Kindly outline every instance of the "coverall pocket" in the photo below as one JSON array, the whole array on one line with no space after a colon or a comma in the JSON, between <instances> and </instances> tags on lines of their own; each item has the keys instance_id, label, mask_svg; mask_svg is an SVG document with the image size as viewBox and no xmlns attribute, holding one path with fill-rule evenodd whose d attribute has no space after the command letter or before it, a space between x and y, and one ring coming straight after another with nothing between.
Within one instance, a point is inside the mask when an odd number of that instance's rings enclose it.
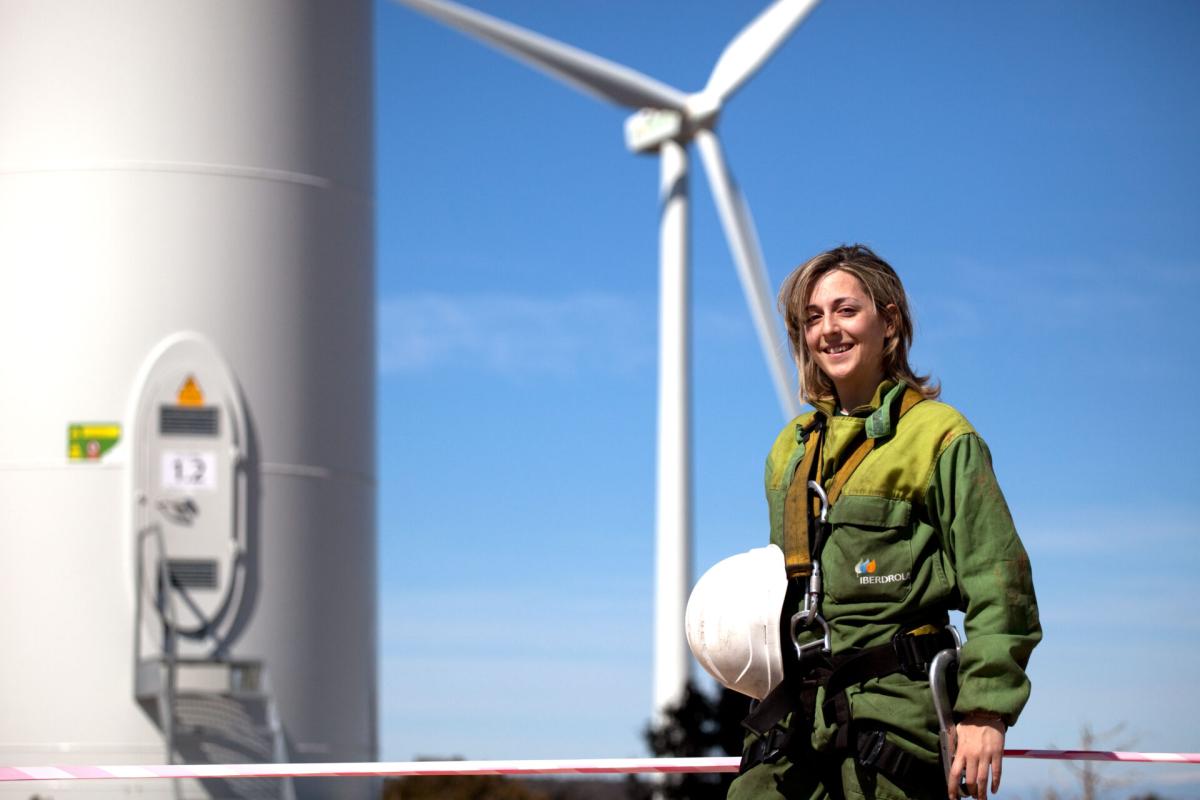
<instances>
[{"instance_id":1,"label":"coverall pocket","mask_svg":"<svg viewBox=\"0 0 1200 800\"><path fill-rule=\"evenodd\" d=\"M889 601L903 600L910 590L913 566L911 516L911 504L906 501L873 496L843 495L830 511L831 532L821 557L824 587L827 594L836 602Z\"/></svg>"}]
</instances>

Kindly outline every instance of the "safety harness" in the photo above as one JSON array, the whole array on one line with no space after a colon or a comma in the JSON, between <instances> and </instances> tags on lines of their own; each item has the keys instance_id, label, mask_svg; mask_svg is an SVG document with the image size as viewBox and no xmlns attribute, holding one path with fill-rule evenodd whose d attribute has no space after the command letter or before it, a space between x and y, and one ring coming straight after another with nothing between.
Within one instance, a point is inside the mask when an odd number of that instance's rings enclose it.
<instances>
[{"instance_id":1,"label":"safety harness","mask_svg":"<svg viewBox=\"0 0 1200 800\"><path fill-rule=\"evenodd\" d=\"M956 645L944 618L903 628L890 642L870 648L854 648L838 654L831 653L829 627L820 614L821 591L820 556L831 530L826 516L857 468L875 448L877 438L862 434L824 489L818 479L827 423L824 413L818 410L809 425L797 428L797 441L804 444L804 452L789 487L784 504L783 547L789 585L781 625L785 675L783 682L752 708L742 725L759 737L744 751L740 772L810 747L810 728L815 716L818 689L824 687L823 718L838 723L834 749L853 754L858 763L901 781L930 767L888 740L883 731L854 724L846 689L871 679L902 673L915 680L927 679L929 665L938 652ZM924 398L917 390L905 387L895 424ZM815 640L800 646L798 636L806 630L819 634Z\"/></svg>"}]
</instances>

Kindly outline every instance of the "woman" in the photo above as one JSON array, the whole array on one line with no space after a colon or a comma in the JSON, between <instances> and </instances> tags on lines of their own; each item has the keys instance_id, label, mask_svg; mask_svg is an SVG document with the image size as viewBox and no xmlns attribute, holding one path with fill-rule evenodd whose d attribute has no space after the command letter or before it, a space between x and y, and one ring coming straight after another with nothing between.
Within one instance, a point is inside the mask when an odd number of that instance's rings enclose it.
<instances>
[{"instance_id":1,"label":"woman","mask_svg":"<svg viewBox=\"0 0 1200 800\"><path fill-rule=\"evenodd\" d=\"M1041 635L1029 563L993 473L987 448L966 420L950 406L935 401L941 391L907 364L913 329L904 288L893 269L864 245L853 245L822 253L795 271L783 285L779 301L800 375L800 395L816 409L788 424L769 453L766 475L772 542L784 549L790 567L812 559L824 583L799 627L804 653L786 665L784 683L751 714L742 771L729 791L729 798L957 798L959 780L980 800L999 789L1005 730L1014 724L1030 693L1025 665ZM960 651L955 705L957 751L948 776L939 764L938 727L926 674L932 654L952 643L946 629L949 609L962 609L967 640ZM810 586L794 579L783 619L789 621ZM819 522L820 493L808 487L809 479L818 483L829 501L827 523Z\"/></svg>"}]
</instances>

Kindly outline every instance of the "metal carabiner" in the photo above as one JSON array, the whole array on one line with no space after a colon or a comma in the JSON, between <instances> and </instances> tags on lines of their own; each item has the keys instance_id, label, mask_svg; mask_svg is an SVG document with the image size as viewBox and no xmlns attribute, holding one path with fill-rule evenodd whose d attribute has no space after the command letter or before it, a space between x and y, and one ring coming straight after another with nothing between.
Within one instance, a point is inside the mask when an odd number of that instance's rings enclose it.
<instances>
[{"instance_id":1,"label":"metal carabiner","mask_svg":"<svg viewBox=\"0 0 1200 800\"><path fill-rule=\"evenodd\" d=\"M952 765L957 748L957 732L948 684L948 672L957 665L962 643L960 634L953 625L947 625L955 641L955 647L945 649L937 653L930 664L929 673L929 680L935 712L939 727L939 744L944 773L948 784ZM964 781L960 780L959 797L969 797Z\"/></svg>"},{"instance_id":2,"label":"metal carabiner","mask_svg":"<svg viewBox=\"0 0 1200 800\"><path fill-rule=\"evenodd\" d=\"M955 647L956 655L960 653L963 645L962 637L959 631L952 623L948 623L945 627L951 634L955 642Z\"/></svg>"},{"instance_id":3,"label":"metal carabiner","mask_svg":"<svg viewBox=\"0 0 1200 800\"><path fill-rule=\"evenodd\" d=\"M811 621L804 621L804 612L800 611L793 615L791 619L791 638L798 658L802 662L807 654L818 651L827 655L831 653L831 635L828 623L818 614L814 614ZM799 642L800 633L811 630L819 626L823 635L811 642L803 644Z\"/></svg>"},{"instance_id":4,"label":"metal carabiner","mask_svg":"<svg viewBox=\"0 0 1200 800\"><path fill-rule=\"evenodd\" d=\"M809 654L818 651L827 655L831 653L831 635L828 623L820 616L819 611L822 589L820 562L814 559L812 563L812 569L803 599L801 610L791 616L790 623L790 635L798 658L802 661ZM827 521L829 506L827 494L818 482L809 480L806 487L815 493L821 502L818 520L822 527ZM822 637L801 645L799 638L802 633L813 630L818 627L822 630Z\"/></svg>"},{"instance_id":5,"label":"metal carabiner","mask_svg":"<svg viewBox=\"0 0 1200 800\"><path fill-rule=\"evenodd\" d=\"M809 577L807 589L803 599L802 608L800 614L803 618L803 629L810 629L818 617L818 611L822 590L822 581L819 560L812 560L812 572ZM815 493L821 502L818 520L821 525L826 524L829 510L829 504L827 494L818 482L811 480L807 484L807 488ZM793 616L793 630L797 621Z\"/></svg>"},{"instance_id":6,"label":"metal carabiner","mask_svg":"<svg viewBox=\"0 0 1200 800\"><path fill-rule=\"evenodd\" d=\"M819 521L823 524L827 522L829 507L829 502L827 494L821 485L816 480L809 480L807 483L807 488L813 491L821 501L821 508L818 517Z\"/></svg>"},{"instance_id":7,"label":"metal carabiner","mask_svg":"<svg viewBox=\"0 0 1200 800\"><path fill-rule=\"evenodd\" d=\"M806 630L812 627L817 618L822 587L821 575L819 563L812 562L812 572L809 577L801 608L793 617L793 629L797 626L798 620L802 629Z\"/></svg>"}]
</instances>

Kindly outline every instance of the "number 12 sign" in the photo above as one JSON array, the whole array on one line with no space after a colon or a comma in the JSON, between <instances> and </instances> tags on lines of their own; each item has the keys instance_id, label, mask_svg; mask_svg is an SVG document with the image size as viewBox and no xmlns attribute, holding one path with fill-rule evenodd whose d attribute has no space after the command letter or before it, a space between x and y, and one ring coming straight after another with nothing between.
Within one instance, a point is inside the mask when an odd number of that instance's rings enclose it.
<instances>
[{"instance_id":1,"label":"number 12 sign","mask_svg":"<svg viewBox=\"0 0 1200 800\"><path fill-rule=\"evenodd\" d=\"M215 490L217 486L217 471L216 454L211 451L167 451L162 454L161 469L161 487L168 489L192 489Z\"/></svg>"}]
</instances>

